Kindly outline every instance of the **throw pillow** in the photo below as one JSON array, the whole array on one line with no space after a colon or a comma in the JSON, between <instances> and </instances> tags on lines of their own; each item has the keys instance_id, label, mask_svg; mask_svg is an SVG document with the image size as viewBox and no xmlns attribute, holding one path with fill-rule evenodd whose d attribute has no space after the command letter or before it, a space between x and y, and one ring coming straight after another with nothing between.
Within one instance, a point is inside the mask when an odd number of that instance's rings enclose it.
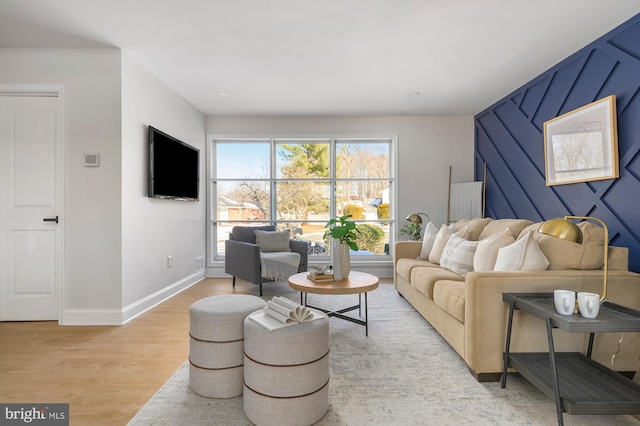
<instances>
[{"instance_id":1,"label":"throw pillow","mask_svg":"<svg viewBox=\"0 0 640 426\"><path fill-rule=\"evenodd\" d=\"M454 234L449 239L443 251L440 261L440 266L464 277L466 274L474 269L473 265L475 253L478 245L478 241L469 241Z\"/></svg>"},{"instance_id":2,"label":"throw pillow","mask_svg":"<svg viewBox=\"0 0 640 426\"><path fill-rule=\"evenodd\" d=\"M534 231L529 231L524 237L507 246L499 248L494 271L531 271L546 270L549 265L549 261L544 255L532 235Z\"/></svg>"},{"instance_id":3,"label":"throw pillow","mask_svg":"<svg viewBox=\"0 0 640 426\"><path fill-rule=\"evenodd\" d=\"M263 231L255 230L256 239L256 243L260 248L260 252L287 252L291 251L289 243L289 239L290 235L289 231Z\"/></svg>"},{"instance_id":4,"label":"throw pillow","mask_svg":"<svg viewBox=\"0 0 640 426\"><path fill-rule=\"evenodd\" d=\"M436 236L431 250L428 259L430 263L439 264L442 253L451 235L456 235L465 238L467 232L467 228L465 227L459 231L454 234L451 226L447 226L443 224L438 232Z\"/></svg>"},{"instance_id":5,"label":"throw pillow","mask_svg":"<svg viewBox=\"0 0 640 426\"><path fill-rule=\"evenodd\" d=\"M428 222L425 228L425 231L423 237L421 249L418 259L428 260L429 256L438 231L436 227L432 222Z\"/></svg>"},{"instance_id":6,"label":"throw pillow","mask_svg":"<svg viewBox=\"0 0 640 426\"><path fill-rule=\"evenodd\" d=\"M499 249L515 242L515 239L512 234L510 228L505 228L504 230L493 235L478 242L478 244L473 261L473 269L477 271L493 271L494 269Z\"/></svg>"},{"instance_id":7,"label":"throw pillow","mask_svg":"<svg viewBox=\"0 0 640 426\"><path fill-rule=\"evenodd\" d=\"M429 262L436 264L440 264L440 258L448 240L454 232L447 226L443 224L435 237L433 245L428 258Z\"/></svg>"}]
</instances>

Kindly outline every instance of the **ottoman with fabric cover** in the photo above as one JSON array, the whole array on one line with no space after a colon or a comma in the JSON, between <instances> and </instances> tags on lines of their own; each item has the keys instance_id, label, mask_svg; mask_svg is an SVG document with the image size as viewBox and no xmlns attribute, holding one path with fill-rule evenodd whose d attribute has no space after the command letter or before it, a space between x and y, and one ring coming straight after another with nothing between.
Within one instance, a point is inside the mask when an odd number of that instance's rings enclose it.
<instances>
[{"instance_id":1,"label":"ottoman with fabric cover","mask_svg":"<svg viewBox=\"0 0 640 426\"><path fill-rule=\"evenodd\" d=\"M321 318L285 327L270 331L248 317L244 321L245 346L243 408L246 416L253 423L259 426L275 425L280 426L293 426L310 425L320 420L328 412L329 402L329 319L324 313Z\"/></svg>"},{"instance_id":2,"label":"ottoman with fabric cover","mask_svg":"<svg viewBox=\"0 0 640 426\"><path fill-rule=\"evenodd\" d=\"M189 385L192 390L199 395L210 398L230 398L240 396L243 390L243 375L244 319L251 313L261 309L266 305L264 301L258 297L249 295L234 295L209 296L192 304L190 308L190 328Z\"/></svg>"}]
</instances>

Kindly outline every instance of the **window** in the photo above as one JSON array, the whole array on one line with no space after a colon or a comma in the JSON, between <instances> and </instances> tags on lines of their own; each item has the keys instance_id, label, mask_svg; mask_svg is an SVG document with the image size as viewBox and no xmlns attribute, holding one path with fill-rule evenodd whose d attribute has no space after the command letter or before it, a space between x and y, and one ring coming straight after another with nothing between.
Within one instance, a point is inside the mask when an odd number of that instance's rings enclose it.
<instances>
[{"instance_id":1,"label":"window","mask_svg":"<svg viewBox=\"0 0 640 426\"><path fill-rule=\"evenodd\" d=\"M328 241L323 240L324 226L330 218L351 213L362 234L359 244L360 250L353 254L362 255L361 259L374 259L388 254L394 218L391 203L395 180L393 162L394 138L342 139L338 138L308 139L222 139L210 138L209 161L210 221L209 238L213 260L224 258L224 242L233 226L275 224L279 230L290 230L292 237L308 242L310 256L328 256Z\"/></svg>"}]
</instances>

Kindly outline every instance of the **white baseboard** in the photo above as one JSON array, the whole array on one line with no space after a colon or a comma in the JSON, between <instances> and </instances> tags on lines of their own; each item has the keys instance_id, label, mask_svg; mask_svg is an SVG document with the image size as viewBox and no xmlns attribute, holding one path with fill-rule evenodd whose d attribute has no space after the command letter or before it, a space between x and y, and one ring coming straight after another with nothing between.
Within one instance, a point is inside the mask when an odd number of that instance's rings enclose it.
<instances>
[{"instance_id":1,"label":"white baseboard","mask_svg":"<svg viewBox=\"0 0 640 426\"><path fill-rule=\"evenodd\" d=\"M62 320L59 321L59 325L72 326L94 326L98 325L105 326L107 325L112 326L122 325L122 309L65 309L63 313Z\"/></svg>"},{"instance_id":2,"label":"white baseboard","mask_svg":"<svg viewBox=\"0 0 640 426\"><path fill-rule=\"evenodd\" d=\"M205 271L203 270L189 276L154 293L127 306L122 309L65 309L63 313L63 320L58 322L61 325L76 325L80 326L99 325L108 325L117 326L125 324L140 315L195 284L205 278Z\"/></svg>"},{"instance_id":3,"label":"white baseboard","mask_svg":"<svg viewBox=\"0 0 640 426\"><path fill-rule=\"evenodd\" d=\"M159 291L144 298L125 307L124 308L122 314L122 324L126 323L186 289L194 285L205 278L206 278L204 269L183 279Z\"/></svg>"}]
</instances>

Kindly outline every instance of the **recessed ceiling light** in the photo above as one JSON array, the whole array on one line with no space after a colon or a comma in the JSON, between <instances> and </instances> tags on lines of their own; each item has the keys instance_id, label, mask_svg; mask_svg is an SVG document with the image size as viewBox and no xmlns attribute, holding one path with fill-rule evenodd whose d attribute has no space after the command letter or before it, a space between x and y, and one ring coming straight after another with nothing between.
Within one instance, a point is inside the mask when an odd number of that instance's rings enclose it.
<instances>
[{"instance_id":1,"label":"recessed ceiling light","mask_svg":"<svg viewBox=\"0 0 640 426\"><path fill-rule=\"evenodd\" d=\"M415 92L410 92L406 94L406 97L409 98L416 98L420 96L421 95L419 91L418 93L417 91Z\"/></svg>"},{"instance_id":2,"label":"recessed ceiling light","mask_svg":"<svg viewBox=\"0 0 640 426\"><path fill-rule=\"evenodd\" d=\"M226 98L231 97L231 94L227 92L223 91L219 91L221 92L217 92L217 95L220 97L224 97Z\"/></svg>"}]
</instances>

